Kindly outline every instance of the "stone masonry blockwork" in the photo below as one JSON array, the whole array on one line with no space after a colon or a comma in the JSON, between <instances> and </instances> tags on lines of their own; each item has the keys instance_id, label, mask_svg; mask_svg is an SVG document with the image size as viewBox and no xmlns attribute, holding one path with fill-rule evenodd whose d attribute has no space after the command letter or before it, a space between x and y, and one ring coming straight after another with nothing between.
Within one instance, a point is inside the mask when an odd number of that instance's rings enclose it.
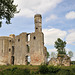
<instances>
[{"instance_id":1,"label":"stone masonry blockwork","mask_svg":"<svg viewBox=\"0 0 75 75\"><path fill-rule=\"evenodd\" d=\"M27 65L28 61L28 56L30 56L30 64L33 65L39 65L43 63L46 63L47 61L47 50L45 46L44 45L44 35L42 31L42 16L40 14L36 14L34 17L35 31L36 32L30 33L25 33L27 32L21 33L22 34L16 36L13 34L12 34L8 36L0 36L0 65L6 65L10 64L17 65ZM30 41L29 39L30 36Z\"/></svg>"}]
</instances>

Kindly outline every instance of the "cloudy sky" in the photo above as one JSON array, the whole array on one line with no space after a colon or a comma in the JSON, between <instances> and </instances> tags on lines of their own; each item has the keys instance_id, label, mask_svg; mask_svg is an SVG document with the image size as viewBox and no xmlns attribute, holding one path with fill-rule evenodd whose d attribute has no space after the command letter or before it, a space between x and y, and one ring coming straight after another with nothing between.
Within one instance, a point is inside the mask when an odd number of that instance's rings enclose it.
<instances>
[{"instance_id":1,"label":"cloudy sky","mask_svg":"<svg viewBox=\"0 0 75 75\"><path fill-rule=\"evenodd\" d=\"M35 31L34 28L34 15L37 14L41 14L42 16L42 28L44 33L45 39L45 46L46 46L48 51L50 52L48 53L55 52L56 52L56 49L54 47L54 42L58 39L56 38L61 38L61 39L66 41L67 42L66 49L67 53L68 51L72 51L74 55L74 58L73 56L72 60L75 60L75 4L75 0L14 0L16 5L17 3L18 5L18 10L20 10L20 13L16 14L15 17L11 20L12 24L10 25L6 25L4 22L6 21L3 21L3 24L1 28L0 29L0 36L10 36L8 35L13 34L17 35L23 32L27 32L30 33Z\"/></svg>"}]
</instances>

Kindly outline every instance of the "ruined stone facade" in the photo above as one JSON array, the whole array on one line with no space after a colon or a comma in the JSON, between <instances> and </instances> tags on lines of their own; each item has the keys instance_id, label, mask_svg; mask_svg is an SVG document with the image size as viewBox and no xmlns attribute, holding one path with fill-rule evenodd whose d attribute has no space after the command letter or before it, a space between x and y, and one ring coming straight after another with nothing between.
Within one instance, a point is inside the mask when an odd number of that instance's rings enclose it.
<instances>
[{"instance_id":1,"label":"ruined stone facade","mask_svg":"<svg viewBox=\"0 0 75 75\"><path fill-rule=\"evenodd\" d=\"M61 65L66 66L70 66L71 64L70 65L71 62L70 57L66 56L68 55L61 54L56 58L51 58L50 62L49 60L49 65L50 65L59 66L57 65L63 66Z\"/></svg>"},{"instance_id":2,"label":"ruined stone facade","mask_svg":"<svg viewBox=\"0 0 75 75\"><path fill-rule=\"evenodd\" d=\"M28 60L28 56L30 56L30 64L35 65L40 65L42 63L46 63L47 59L47 51L45 46L44 45L44 35L42 31L42 16L39 14L38 14L34 16L35 30L36 31L32 33L28 33L24 32L26 33L21 33L21 34L16 36L13 34L12 34L8 36L0 36L0 65L14 64L15 65L27 65ZM28 37L30 37L30 41L29 39Z\"/></svg>"}]
</instances>

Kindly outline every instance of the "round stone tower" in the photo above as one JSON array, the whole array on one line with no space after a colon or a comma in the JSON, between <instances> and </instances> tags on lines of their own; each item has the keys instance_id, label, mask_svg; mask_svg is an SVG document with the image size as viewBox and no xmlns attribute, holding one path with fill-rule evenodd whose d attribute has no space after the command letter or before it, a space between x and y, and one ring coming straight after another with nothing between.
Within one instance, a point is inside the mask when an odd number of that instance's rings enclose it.
<instances>
[{"instance_id":1,"label":"round stone tower","mask_svg":"<svg viewBox=\"0 0 75 75\"><path fill-rule=\"evenodd\" d=\"M35 28L35 32L42 32L42 16L40 14L36 14L34 17Z\"/></svg>"}]
</instances>

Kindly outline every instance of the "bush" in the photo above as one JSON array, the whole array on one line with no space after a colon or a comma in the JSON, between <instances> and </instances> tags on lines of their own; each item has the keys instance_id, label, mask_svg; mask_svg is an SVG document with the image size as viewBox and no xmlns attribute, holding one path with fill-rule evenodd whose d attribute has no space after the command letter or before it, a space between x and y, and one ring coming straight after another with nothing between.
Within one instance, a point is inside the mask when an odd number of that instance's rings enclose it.
<instances>
[{"instance_id":1,"label":"bush","mask_svg":"<svg viewBox=\"0 0 75 75\"><path fill-rule=\"evenodd\" d=\"M59 67L55 66L49 66L48 68L48 72L51 73L56 73L61 69Z\"/></svg>"},{"instance_id":2,"label":"bush","mask_svg":"<svg viewBox=\"0 0 75 75\"><path fill-rule=\"evenodd\" d=\"M48 69L47 65L41 65L39 68L39 72L42 74L44 74L48 73Z\"/></svg>"},{"instance_id":3,"label":"bush","mask_svg":"<svg viewBox=\"0 0 75 75\"><path fill-rule=\"evenodd\" d=\"M71 70L66 69L62 69L56 74L59 75L73 75L75 74L70 71Z\"/></svg>"},{"instance_id":4,"label":"bush","mask_svg":"<svg viewBox=\"0 0 75 75\"><path fill-rule=\"evenodd\" d=\"M75 75L75 65L69 66L54 66L44 65L44 64L36 67L34 66L29 66L24 68L24 66L22 69L22 66L11 66L3 67L3 65L0 71L0 75ZM33 68L34 67L36 68ZM3 69L2 70L2 68L3 68Z\"/></svg>"},{"instance_id":5,"label":"bush","mask_svg":"<svg viewBox=\"0 0 75 75\"><path fill-rule=\"evenodd\" d=\"M74 75L75 75L75 70L75 66L71 66L70 69L71 72L74 73Z\"/></svg>"},{"instance_id":6,"label":"bush","mask_svg":"<svg viewBox=\"0 0 75 75\"><path fill-rule=\"evenodd\" d=\"M1 73L0 71L0 75L3 75L2 71Z\"/></svg>"},{"instance_id":7,"label":"bush","mask_svg":"<svg viewBox=\"0 0 75 75\"><path fill-rule=\"evenodd\" d=\"M30 70L26 69L20 69L15 67L15 68L3 70L4 71L0 72L0 75L30 75Z\"/></svg>"},{"instance_id":8,"label":"bush","mask_svg":"<svg viewBox=\"0 0 75 75\"><path fill-rule=\"evenodd\" d=\"M13 75L30 75L30 71L26 69L25 70L23 69L16 69L13 73Z\"/></svg>"}]
</instances>

